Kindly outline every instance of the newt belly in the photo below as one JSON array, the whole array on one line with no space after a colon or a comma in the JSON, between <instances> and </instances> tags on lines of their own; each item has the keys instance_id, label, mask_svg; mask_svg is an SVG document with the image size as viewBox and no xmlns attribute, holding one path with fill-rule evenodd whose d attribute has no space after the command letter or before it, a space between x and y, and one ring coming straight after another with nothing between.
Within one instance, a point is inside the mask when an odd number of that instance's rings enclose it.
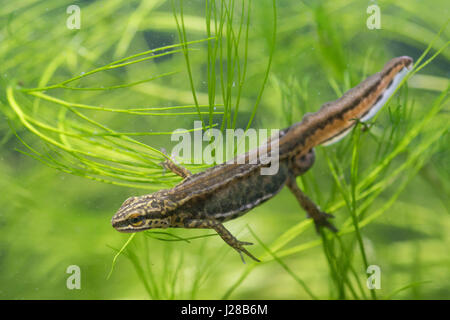
<instances>
[{"instance_id":1,"label":"newt belly","mask_svg":"<svg viewBox=\"0 0 450 320\"><path fill-rule=\"evenodd\" d=\"M259 170L251 170L246 174L236 178L231 181L216 188L211 189L202 193L201 195L193 197L189 196L188 199L170 214L176 217L184 216L194 219L213 219L219 222L224 222L238 217L242 215L276 195L282 189L289 177L289 171L285 162L280 167L277 174L272 176L268 175L261 175ZM182 219L174 219L174 222L180 222ZM178 188L174 188L172 192L178 192ZM184 227L181 222L176 226ZM181 184L180 187L185 187Z\"/></svg>"}]
</instances>

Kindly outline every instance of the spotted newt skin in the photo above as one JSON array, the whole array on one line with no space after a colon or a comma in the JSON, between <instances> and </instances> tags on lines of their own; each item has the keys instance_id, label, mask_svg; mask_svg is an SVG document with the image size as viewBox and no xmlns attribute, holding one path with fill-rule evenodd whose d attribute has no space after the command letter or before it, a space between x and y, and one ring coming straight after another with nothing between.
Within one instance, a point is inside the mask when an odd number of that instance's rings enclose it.
<instances>
[{"instance_id":1,"label":"spotted newt skin","mask_svg":"<svg viewBox=\"0 0 450 320\"><path fill-rule=\"evenodd\" d=\"M319 207L300 190L296 183L296 177L305 173L314 163L315 157L314 148L319 145L328 145L342 139L354 126L359 121L366 121L376 114L412 67L413 62L410 57L402 56L390 60L381 71L369 77L357 86L349 90L338 100L326 103L315 113L306 114L301 121L281 131L279 135L268 142L266 147L270 156L273 142L278 143L279 170L273 175L261 175L261 169L271 164L260 160L261 147L242 156L247 160L256 155L257 163L251 164L247 161L241 165L234 159L195 174L169 160L164 161L163 166L184 178L179 184L172 188L161 190L155 193L127 199L112 218L112 227L121 232L136 232L156 228L180 227L185 228L207 228L214 229L226 243L236 250L244 261L242 252L256 261L260 261L243 247L252 243L237 240L223 225L224 222L237 218L276 195L285 185L291 190L301 206L314 221L316 228L325 227L333 231L338 231L328 220L332 215L320 211Z\"/></svg>"}]
</instances>

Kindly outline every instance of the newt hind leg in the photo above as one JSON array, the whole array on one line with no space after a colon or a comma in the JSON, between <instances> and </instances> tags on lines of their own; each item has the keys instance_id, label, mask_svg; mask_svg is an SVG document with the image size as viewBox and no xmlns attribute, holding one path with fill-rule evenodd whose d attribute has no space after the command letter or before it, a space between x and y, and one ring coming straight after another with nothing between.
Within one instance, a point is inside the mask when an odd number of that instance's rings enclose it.
<instances>
[{"instance_id":1,"label":"newt hind leg","mask_svg":"<svg viewBox=\"0 0 450 320\"><path fill-rule=\"evenodd\" d=\"M338 231L334 225L327 220L330 218L334 218L334 216L330 214L321 211L319 207L301 191L296 182L296 178L294 176L290 176L287 182L287 185L298 201L301 206L307 213L308 217L313 219L317 233L321 227L325 227L329 229L334 232Z\"/></svg>"},{"instance_id":2,"label":"newt hind leg","mask_svg":"<svg viewBox=\"0 0 450 320\"><path fill-rule=\"evenodd\" d=\"M289 163L289 168L291 172L294 176L299 176L303 174L309 170L313 165L315 161L315 153L314 149L312 149L306 154L301 156L297 155L298 156L293 157Z\"/></svg>"},{"instance_id":3,"label":"newt hind leg","mask_svg":"<svg viewBox=\"0 0 450 320\"><path fill-rule=\"evenodd\" d=\"M290 160L289 168L290 166L291 175L288 180L286 184L298 201L301 206L307 213L308 217L313 219L316 227L316 231L319 232L320 227L325 227L333 231L333 232L337 232L336 227L328 221L329 218L333 218L335 216L321 211L317 205L310 199L306 196L298 186L296 182L296 177L303 174L313 166L315 159L315 153L313 148L305 155L301 156L297 156Z\"/></svg>"},{"instance_id":4,"label":"newt hind leg","mask_svg":"<svg viewBox=\"0 0 450 320\"><path fill-rule=\"evenodd\" d=\"M249 251L244 248L245 245L253 245L253 243L249 242L240 241L233 236L223 225L222 223L213 220L193 219L189 219L185 221L184 226L186 228L210 228L215 230L225 242L239 253L244 264L245 264L245 259L244 261L243 253L245 254L254 260L260 263L260 260L253 256Z\"/></svg>"}]
</instances>

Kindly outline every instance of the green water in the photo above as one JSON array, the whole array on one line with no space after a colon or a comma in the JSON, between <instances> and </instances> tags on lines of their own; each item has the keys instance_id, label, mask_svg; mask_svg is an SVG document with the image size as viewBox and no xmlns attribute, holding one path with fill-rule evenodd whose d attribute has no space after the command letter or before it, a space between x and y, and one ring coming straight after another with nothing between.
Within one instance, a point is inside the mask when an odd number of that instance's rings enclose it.
<instances>
[{"instance_id":1,"label":"green water","mask_svg":"<svg viewBox=\"0 0 450 320\"><path fill-rule=\"evenodd\" d=\"M71 29L77 19L58 1L19 0L0 3L0 299L373 299L450 299L449 135L448 79L450 67L448 7L446 0L433 1L433 6L423 1L275 1L245 1L183 1L181 11L180 1L139 1L80 1L80 29ZM170 235L139 233L118 258L108 280L114 256L130 237L114 230L109 221L125 199L175 185L180 179L162 170L158 163L163 159L158 150L174 147L169 134L148 135L152 133L169 133L178 128L192 129L194 121L202 118L205 125L215 125L219 129L233 128L280 129L300 120L305 112L314 112L325 102L333 100L368 76L378 71L392 57L408 55L416 61L428 47L429 51L421 63L434 58L405 84L382 110L368 131L352 134L334 146L317 148L315 165L298 183L321 208L335 215L334 224L343 232L336 237L325 231L325 237L318 235L288 189L240 218L226 223L226 227L241 240L255 243L248 249L264 262L242 264L238 254L216 236L174 242ZM107 64L156 48L177 44L181 41L205 40L191 45L188 52L178 45L152 54L160 56L106 71ZM149 115L84 108L79 105L108 109L128 109L182 106L187 108L156 110ZM379 266L381 289L368 290L366 266ZM68 266L80 267L80 289L68 289ZM183 239L210 234L210 230L165 230ZM81 75L66 85L75 88L93 88L99 90L74 90L60 87L34 91L20 89L47 87ZM378 4L380 29L370 29L375 13L367 13L368 6ZM355 232L351 214L358 215L359 232ZM140 133L127 139L117 133ZM205 169L200 166L188 166L193 172ZM124 62L150 57L147 53ZM84 76L97 68L104 68L95 74ZM18 137L39 154L34 153Z\"/></svg>"}]
</instances>

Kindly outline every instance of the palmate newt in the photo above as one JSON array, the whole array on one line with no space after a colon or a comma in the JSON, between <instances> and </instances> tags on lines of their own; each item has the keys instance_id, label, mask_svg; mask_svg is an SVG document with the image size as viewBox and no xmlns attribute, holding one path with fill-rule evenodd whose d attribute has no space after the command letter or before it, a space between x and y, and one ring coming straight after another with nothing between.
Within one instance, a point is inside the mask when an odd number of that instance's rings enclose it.
<instances>
[{"instance_id":1,"label":"palmate newt","mask_svg":"<svg viewBox=\"0 0 450 320\"><path fill-rule=\"evenodd\" d=\"M305 115L301 121L281 131L277 139L279 166L277 173L272 175L262 175L260 169L268 165L267 162L244 163L231 160L192 175L186 168L176 165L172 160L166 160L162 165L183 178L179 184L170 189L165 189L151 194L128 198L112 218L112 227L121 232L136 232L156 228L180 227L185 228L207 228L214 229L226 243L236 250L244 261L242 252L256 261L260 261L243 247L252 243L237 240L224 226L224 222L237 218L276 195L285 185L291 190L301 206L314 221L316 228L325 227L333 231L338 231L328 220L332 215L322 212L316 204L305 195L297 185L296 177L305 173L314 164L315 156L314 148L319 145L328 145L341 139L348 134L358 121L367 121L379 111L412 67L413 61L410 57L404 56L391 59L381 71L369 77L355 87L346 92L340 99L324 104L319 111ZM243 155L247 160L252 155L258 154L261 147Z\"/></svg>"}]
</instances>

